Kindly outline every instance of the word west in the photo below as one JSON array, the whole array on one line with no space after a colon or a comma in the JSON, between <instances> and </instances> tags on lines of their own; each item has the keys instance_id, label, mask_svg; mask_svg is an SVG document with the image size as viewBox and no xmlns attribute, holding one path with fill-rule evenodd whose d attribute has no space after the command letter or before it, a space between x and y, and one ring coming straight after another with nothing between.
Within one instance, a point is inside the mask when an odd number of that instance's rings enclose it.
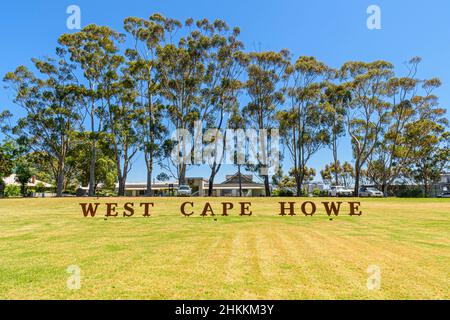
<instances>
[{"instance_id":1,"label":"word west","mask_svg":"<svg viewBox=\"0 0 450 320\"><path fill-rule=\"evenodd\" d=\"M320 204L310 201L297 203L295 202L280 202L276 204L278 206L279 216L295 216L300 215L309 216L313 216L319 213L319 209L323 209L327 216L339 216L342 210L346 210L350 216L362 216L362 211L360 210L361 202L347 202L345 205L344 202L321 202ZM208 202L198 205L191 201L181 203L179 210L180 214L185 217L197 216L204 217L212 217L219 215L226 217L231 215L250 216L254 214L251 202L240 202L236 203L230 202L224 202L214 205ZM144 217L151 217L151 212L155 207L155 202L146 202L136 203L128 202L122 205L115 203L80 203L82 213L84 217L94 217L104 213L105 217L109 217L113 218L121 216L126 217L132 217L136 215L141 215ZM99 209L103 206L104 210Z\"/></svg>"}]
</instances>

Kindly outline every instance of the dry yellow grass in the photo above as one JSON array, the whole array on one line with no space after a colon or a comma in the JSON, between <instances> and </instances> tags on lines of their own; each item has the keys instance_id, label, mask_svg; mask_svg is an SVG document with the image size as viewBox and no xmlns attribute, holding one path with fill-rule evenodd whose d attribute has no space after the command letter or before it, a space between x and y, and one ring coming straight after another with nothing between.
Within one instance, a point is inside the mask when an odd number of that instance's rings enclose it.
<instances>
[{"instance_id":1,"label":"dry yellow grass","mask_svg":"<svg viewBox=\"0 0 450 320\"><path fill-rule=\"evenodd\" d=\"M159 199L150 200L156 202L150 218L142 218L140 209L133 218L112 218L105 220L103 215L93 218L83 218L78 202L92 201L87 199L66 199L0 200L0 298L5 299L450 299L450 200L396 199L362 199L362 217L349 217L347 207L331 221L321 208L315 217L279 217L278 201L306 201L306 199L245 199L252 202L253 217L239 217L236 209L229 217L203 218L198 216L206 199ZM81 290L71 291L65 284L70 275L65 271L69 265L78 265L81 269ZM372 291L367 289L368 265L378 265L381 269L381 289ZM197 214L190 218L182 217L178 208L183 201L195 201ZM99 202L145 202L149 199L103 199ZM215 209L220 209L220 199L212 199ZM240 199L225 199L237 204ZM314 199L318 204L325 199Z\"/></svg>"}]
</instances>

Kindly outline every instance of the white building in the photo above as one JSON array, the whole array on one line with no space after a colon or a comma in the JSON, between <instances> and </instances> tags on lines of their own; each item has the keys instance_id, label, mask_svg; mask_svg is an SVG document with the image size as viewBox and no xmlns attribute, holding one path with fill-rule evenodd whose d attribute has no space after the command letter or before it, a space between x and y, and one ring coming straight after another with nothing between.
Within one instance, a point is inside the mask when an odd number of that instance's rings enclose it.
<instances>
[{"instance_id":1,"label":"white building","mask_svg":"<svg viewBox=\"0 0 450 320\"><path fill-rule=\"evenodd\" d=\"M237 174L226 176L225 181L219 184L214 184L213 189L213 196L218 197L235 197L239 196L239 175ZM247 197L256 197L263 196L265 192L264 184L255 182L254 183L252 175L241 175L242 196ZM191 178L186 178L187 185L191 187L193 196L203 197L208 195L208 191L209 185L208 180L200 177L193 177ZM174 195L178 187L178 182L159 182L152 184L152 190L155 196L167 196ZM146 183L127 183L125 187L125 196L134 197L145 196L147 185ZM115 189L119 189L117 185Z\"/></svg>"},{"instance_id":2,"label":"white building","mask_svg":"<svg viewBox=\"0 0 450 320\"><path fill-rule=\"evenodd\" d=\"M29 181L27 184L28 189L29 188L33 188L39 186L41 186L45 188L49 188L53 187L52 185L42 181L39 180L38 181L34 175ZM16 178L16 174L13 174L3 179L5 186L12 185L20 186L20 184L17 180Z\"/></svg>"}]
</instances>

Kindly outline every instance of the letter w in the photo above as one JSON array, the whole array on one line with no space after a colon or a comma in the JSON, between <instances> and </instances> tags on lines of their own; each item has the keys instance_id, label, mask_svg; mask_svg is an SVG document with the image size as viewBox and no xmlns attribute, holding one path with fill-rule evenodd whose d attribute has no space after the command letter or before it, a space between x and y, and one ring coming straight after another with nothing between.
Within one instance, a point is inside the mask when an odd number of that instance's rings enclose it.
<instances>
[{"instance_id":1,"label":"letter w","mask_svg":"<svg viewBox=\"0 0 450 320\"><path fill-rule=\"evenodd\" d=\"M333 214L336 216L338 216L340 211L340 209L342 202L332 202L330 208L330 203L328 202L323 202L323 204L327 213L328 216L330 216ZM337 208L336 206L337 203Z\"/></svg>"},{"instance_id":2,"label":"letter w","mask_svg":"<svg viewBox=\"0 0 450 320\"><path fill-rule=\"evenodd\" d=\"M88 217L89 214L91 217L95 217L98 207L101 204L99 203L95 203L95 209L94 207L91 203L87 204L85 203L81 203L80 205L82 208L83 213L84 217Z\"/></svg>"}]
</instances>

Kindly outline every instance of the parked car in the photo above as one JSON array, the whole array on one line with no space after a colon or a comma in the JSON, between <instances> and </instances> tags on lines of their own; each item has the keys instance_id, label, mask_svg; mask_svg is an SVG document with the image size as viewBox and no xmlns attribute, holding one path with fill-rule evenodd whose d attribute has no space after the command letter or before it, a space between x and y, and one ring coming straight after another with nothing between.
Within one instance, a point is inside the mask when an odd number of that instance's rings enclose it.
<instances>
[{"instance_id":1,"label":"parked car","mask_svg":"<svg viewBox=\"0 0 450 320\"><path fill-rule=\"evenodd\" d=\"M359 192L359 196L362 197L382 197L384 196L383 192L382 192L377 189L373 187L370 187L364 186L360 188Z\"/></svg>"},{"instance_id":2,"label":"parked car","mask_svg":"<svg viewBox=\"0 0 450 320\"><path fill-rule=\"evenodd\" d=\"M190 186L186 185L182 185L178 188L177 193L177 195L180 196L191 196L192 194L192 190Z\"/></svg>"},{"instance_id":3,"label":"parked car","mask_svg":"<svg viewBox=\"0 0 450 320\"><path fill-rule=\"evenodd\" d=\"M437 196L440 198L450 198L450 192L445 192L439 195Z\"/></svg>"},{"instance_id":4,"label":"parked car","mask_svg":"<svg viewBox=\"0 0 450 320\"><path fill-rule=\"evenodd\" d=\"M353 196L353 190L347 188L343 186L335 186L331 187L328 193L329 196L334 197L348 197Z\"/></svg>"}]
</instances>

